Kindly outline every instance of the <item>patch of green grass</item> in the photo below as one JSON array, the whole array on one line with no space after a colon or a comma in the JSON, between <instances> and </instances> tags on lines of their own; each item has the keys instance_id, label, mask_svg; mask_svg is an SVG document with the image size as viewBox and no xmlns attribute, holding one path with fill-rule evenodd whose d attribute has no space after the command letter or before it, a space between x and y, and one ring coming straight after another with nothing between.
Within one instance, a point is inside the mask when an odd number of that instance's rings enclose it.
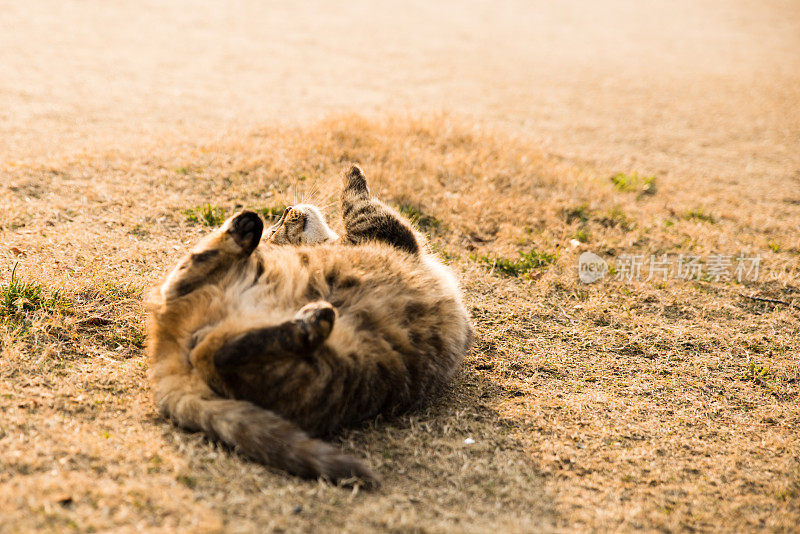
<instances>
[{"instance_id":1,"label":"patch of green grass","mask_svg":"<svg viewBox=\"0 0 800 534\"><path fill-rule=\"evenodd\" d=\"M574 238L583 243L586 243L590 241L590 236L589 231L586 227L588 222L592 217L592 213L589 207L585 203L571 208L565 208L562 212L562 216L568 225L574 222L579 222L579 227L573 236Z\"/></svg>"},{"instance_id":2,"label":"patch of green grass","mask_svg":"<svg viewBox=\"0 0 800 534\"><path fill-rule=\"evenodd\" d=\"M588 243L590 240L590 235L588 231L588 230L582 228L577 231L574 235L574 239L576 239L582 243Z\"/></svg>"},{"instance_id":3,"label":"patch of green grass","mask_svg":"<svg viewBox=\"0 0 800 534\"><path fill-rule=\"evenodd\" d=\"M567 208L563 210L563 216L567 223L569 224L574 221L578 221L581 223L586 223L590 219L591 215L591 211L586 204L582 204L571 208Z\"/></svg>"},{"instance_id":4,"label":"patch of green grass","mask_svg":"<svg viewBox=\"0 0 800 534\"><path fill-rule=\"evenodd\" d=\"M199 167L189 166L182 166L175 169L175 172L180 175L186 176L193 173L197 173L202 172L203 169Z\"/></svg>"},{"instance_id":5,"label":"patch of green grass","mask_svg":"<svg viewBox=\"0 0 800 534\"><path fill-rule=\"evenodd\" d=\"M434 216L424 213L421 209L409 204L404 204L399 207L399 211L403 214L414 224L422 230L429 232L438 229L442 226L442 222Z\"/></svg>"},{"instance_id":6,"label":"patch of green grass","mask_svg":"<svg viewBox=\"0 0 800 534\"><path fill-rule=\"evenodd\" d=\"M761 386L769 387L768 383L773 374L770 369L765 366L759 364L754 360L749 360L745 369L740 376L740 380L749 381Z\"/></svg>"},{"instance_id":7,"label":"patch of green grass","mask_svg":"<svg viewBox=\"0 0 800 534\"><path fill-rule=\"evenodd\" d=\"M775 241L771 239L768 243L768 247L775 253L779 253L782 249L781 245Z\"/></svg>"},{"instance_id":8,"label":"patch of green grass","mask_svg":"<svg viewBox=\"0 0 800 534\"><path fill-rule=\"evenodd\" d=\"M629 231L633 229L634 225L633 221L627 216L621 208L616 207L608 212L608 214L598 219L598 222L604 226L609 227L617 227L625 231Z\"/></svg>"},{"instance_id":9,"label":"patch of green grass","mask_svg":"<svg viewBox=\"0 0 800 534\"><path fill-rule=\"evenodd\" d=\"M556 262L559 256L555 253L541 252L532 250L526 253L519 252L519 259L513 259L493 257L486 255L474 258L479 262L504 275L512 277L516 277L528 275L537 269L543 268Z\"/></svg>"},{"instance_id":10,"label":"patch of green grass","mask_svg":"<svg viewBox=\"0 0 800 534\"><path fill-rule=\"evenodd\" d=\"M286 208L286 206L281 204L279 205L271 206L255 210L267 221L273 221L278 219L282 215Z\"/></svg>"},{"instance_id":11,"label":"patch of green grass","mask_svg":"<svg viewBox=\"0 0 800 534\"><path fill-rule=\"evenodd\" d=\"M25 282L16 275L17 265L12 270L11 279L7 285L0 287L0 318L8 318L15 320L24 316L25 312L40 310L48 311L65 312L70 304L60 291L55 291L48 294L42 286L35 282Z\"/></svg>"},{"instance_id":12,"label":"patch of green grass","mask_svg":"<svg viewBox=\"0 0 800 534\"><path fill-rule=\"evenodd\" d=\"M224 222L226 213L224 209L207 203L195 208L183 210L183 213L189 222L201 224L210 227L220 226Z\"/></svg>"},{"instance_id":13,"label":"patch of green grass","mask_svg":"<svg viewBox=\"0 0 800 534\"><path fill-rule=\"evenodd\" d=\"M715 221L714 216L710 213L701 208L697 208L689 211L684 214L684 218L688 220L696 220L713 224Z\"/></svg>"},{"instance_id":14,"label":"patch of green grass","mask_svg":"<svg viewBox=\"0 0 800 534\"><path fill-rule=\"evenodd\" d=\"M631 174L619 173L611 177L610 180L616 189L623 192L635 192L641 195L651 195L656 193L656 176L642 176L635 172Z\"/></svg>"},{"instance_id":15,"label":"patch of green grass","mask_svg":"<svg viewBox=\"0 0 800 534\"><path fill-rule=\"evenodd\" d=\"M181 474L176 477L176 480L188 488L192 489L196 487L198 483L196 478L189 475Z\"/></svg>"},{"instance_id":16,"label":"patch of green grass","mask_svg":"<svg viewBox=\"0 0 800 534\"><path fill-rule=\"evenodd\" d=\"M108 341L111 348L115 348L119 346L126 348L144 349L146 341L146 338L144 332L135 327L127 327L123 331L113 333L108 337Z\"/></svg>"},{"instance_id":17,"label":"patch of green grass","mask_svg":"<svg viewBox=\"0 0 800 534\"><path fill-rule=\"evenodd\" d=\"M130 283L119 283L109 280L105 280L103 283L103 292L114 299L134 299L139 300L143 298L144 294L144 288Z\"/></svg>"},{"instance_id":18,"label":"patch of green grass","mask_svg":"<svg viewBox=\"0 0 800 534\"><path fill-rule=\"evenodd\" d=\"M146 227L141 224L137 224L128 232L132 235L139 237L146 237L150 235L150 231Z\"/></svg>"},{"instance_id":19,"label":"patch of green grass","mask_svg":"<svg viewBox=\"0 0 800 534\"><path fill-rule=\"evenodd\" d=\"M435 242L430 243L431 248L446 264L450 264L460 259L460 255L451 251Z\"/></svg>"}]
</instances>

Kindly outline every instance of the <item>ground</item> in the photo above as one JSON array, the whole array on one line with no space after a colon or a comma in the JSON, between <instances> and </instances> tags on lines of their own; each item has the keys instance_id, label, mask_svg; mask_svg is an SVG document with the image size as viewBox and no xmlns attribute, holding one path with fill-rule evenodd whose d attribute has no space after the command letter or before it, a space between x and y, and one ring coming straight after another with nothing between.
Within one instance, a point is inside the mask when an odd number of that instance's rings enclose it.
<instances>
[{"instance_id":1,"label":"ground","mask_svg":"<svg viewBox=\"0 0 800 534\"><path fill-rule=\"evenodd\" d=\"M800 179L800 15L794 2L711 2L636 7L610 2L409 5L400 13L362 3L202 5L80 2L8 4L0 27L0 139L6 144L0 164L0 445L0 531L180 530L185 531L342 530L455 531L606 530L793 530L800 518L800 430L798 342ZM338 173L350 162L361 162L375 193L414 219L439 255L461 278L477 339L454 386L428 410L343 432L336 445L363 458L384 480L377 492L354 491L295 479L260 466L157 417L146 382L142 295L184 251L224 215L246 206L270 217L288 203L312 199L336 222ZM645 279L650 256L731 256L730 277ZM601 255L614 270L590 286L578 280L578 256L586 251ZM738 254L761 258L759 277L734 275ZM623 253L644 256L643 277L627 280Z\"/></svg>"}]
</instances>

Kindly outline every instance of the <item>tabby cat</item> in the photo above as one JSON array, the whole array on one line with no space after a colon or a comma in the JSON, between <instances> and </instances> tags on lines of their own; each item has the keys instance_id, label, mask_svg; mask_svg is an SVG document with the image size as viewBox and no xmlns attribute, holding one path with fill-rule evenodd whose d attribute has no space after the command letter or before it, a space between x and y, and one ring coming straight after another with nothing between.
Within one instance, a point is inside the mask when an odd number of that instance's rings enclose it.
<instances>
[{"instance_id":1,"label":"tabby cat","mask_svg":"<svg viewBox=\"0 0 800 534\"><path fill-rule=\"evenodd\" d=\"M184 428L203 432L258 461L304 477L323 477L333 481L374 483L377 477L360 461L341 452L317 438L380 414L390 415L419 406L448 383L468 349L473 331L452 274L429 253L407 221L371 196L362 172L356 165L345 174L342 205L345 234L335 242L321 215L303 222L288 209L281 221L270 229L268 242L259 246L264 226L258 214L246 211L237 214L195 246L149 296L148 348L153 392L159 411ZM304 242L303 229L315 238Z\"/></svg>"}]
</instances>

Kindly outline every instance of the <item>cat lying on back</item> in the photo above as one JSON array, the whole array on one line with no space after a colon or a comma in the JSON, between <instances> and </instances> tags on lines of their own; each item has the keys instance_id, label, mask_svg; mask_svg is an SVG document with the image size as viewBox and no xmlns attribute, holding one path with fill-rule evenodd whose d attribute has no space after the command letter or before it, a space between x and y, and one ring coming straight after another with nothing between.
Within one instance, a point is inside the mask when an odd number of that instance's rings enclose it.
<instances>
[{"instance_id":1,"label":"cat lying on back","mask_svg":"<svg viewBox=\"0 0 800 534\"><path fill-rule=\"evenodd\" d=\"M346 173L342 201L345 235L332 244L333 236L310 232L319 244L303 246L302 227L316 231L287 210L281 222L271 228L270 242L259 246L264 224L256 213L240 212L196 246L151 294L149 301L148 345L152 386L158 409L177 424L229 444L251 458L305 477L325 477L336 482L356 477L370 484L376 478L362 462L315 438L381 414L391 415L420 405L447 385L469 347L472 330L451 272L429 255L408 222L369 195L365 178L357 166Z\"/></svg>"}]
</instances>

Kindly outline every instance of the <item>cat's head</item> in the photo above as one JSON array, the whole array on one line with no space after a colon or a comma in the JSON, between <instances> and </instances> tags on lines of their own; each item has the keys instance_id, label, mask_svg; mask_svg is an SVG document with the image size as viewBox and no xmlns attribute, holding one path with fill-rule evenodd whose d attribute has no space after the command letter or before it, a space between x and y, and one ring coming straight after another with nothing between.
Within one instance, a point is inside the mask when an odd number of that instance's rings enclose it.
<instances>
[{"instance_id":1,"label":"cat's head","mask_svg":"<svg viewBox=\"0 0 800 534\"><path fill-rule=\"evenodd\" d=\"M294 245L323 243L337 240L339 236L329 228L321 212L316 206L309 204L299 204L294 206L287 207L279 221L266 231L267 240L276 244L290 244Z\"/></svg>"}]
</instances>

